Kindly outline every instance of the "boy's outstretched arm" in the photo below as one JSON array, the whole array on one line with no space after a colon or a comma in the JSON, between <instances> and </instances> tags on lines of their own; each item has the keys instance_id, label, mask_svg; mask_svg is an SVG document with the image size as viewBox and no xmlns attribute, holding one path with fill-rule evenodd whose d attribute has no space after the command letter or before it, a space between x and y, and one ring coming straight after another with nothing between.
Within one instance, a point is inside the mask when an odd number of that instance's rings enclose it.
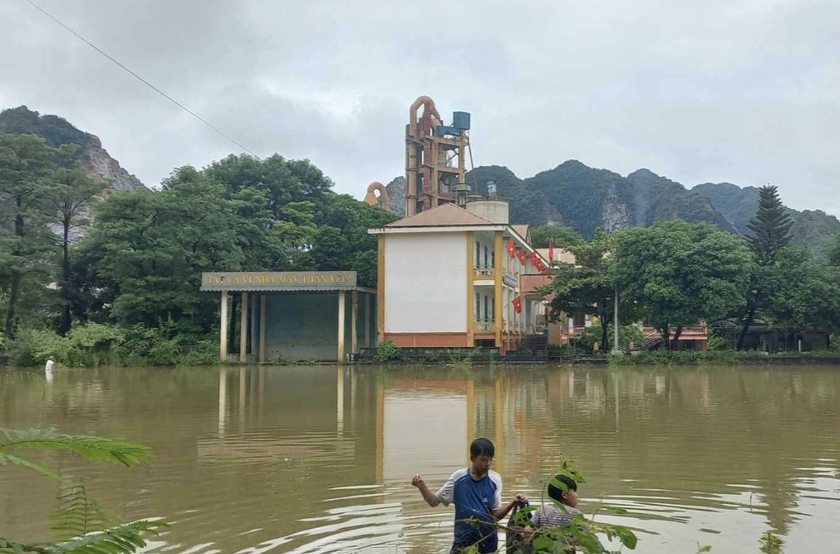
<instances>
[{"instance_id":1,"label":"boy's outstretched arm","mask_svg":"<svg viewBox=\"0 0 840 554\"><path fill-rule=\"evenodd\" d=\"M517 494L513 500L507 504L500 507L492 511L493 516L498 520L500 520L507 516L509 512L513 509L516 504L527 500L526 496L521 494Z\"/></svg>"},{"instance_id":2,"label":"boy's outstretched arm","mask_svg":"<svg viewBox=\"0 0 840 554\"><path fill-rule=\"evenodd\" d=\"M434 507L438 506L441 502L441 501L435 494L430 491L423 480L420 475L415 475L412 479L411 484L419 489L422 496L429 506Z\"/></svg>"}]
</instances>

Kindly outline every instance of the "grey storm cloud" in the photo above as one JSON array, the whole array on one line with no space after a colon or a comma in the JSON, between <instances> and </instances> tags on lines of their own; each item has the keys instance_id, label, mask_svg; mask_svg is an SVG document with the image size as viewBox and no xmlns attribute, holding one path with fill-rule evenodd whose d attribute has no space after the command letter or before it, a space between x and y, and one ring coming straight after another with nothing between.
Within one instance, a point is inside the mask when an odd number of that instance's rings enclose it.
<instances>
[{"instance_id":1,"label":"grey storm cloud","mask_svg":"<svg viewBox=\"0 0 840 554\"><path fill-rule=\"evenodd\" d=\"M677 2L658 0L569 2L433 1L414 3L384 1L273 0L35 0L46 10L261 157L276 152L290 158L309 158L335 181L337 190L361 197L371 180L387 181L403 172L404 128L409 104L420 94L432 95L445 118L454 110L472 111L474 163L506 165L523 178L572 158L625 174L642 166L690 186L702 182L730 181L743 185L778 184L784 201L796 209L819 208L839 215L840 149L840 1L748 0ZM43 113L55 113L102 138L103 145L128 169L152 187L180 165L202 166L239 149L127 74L22 0L0 2L0 108L24 104Z\"/></svg>"}]
</instances>

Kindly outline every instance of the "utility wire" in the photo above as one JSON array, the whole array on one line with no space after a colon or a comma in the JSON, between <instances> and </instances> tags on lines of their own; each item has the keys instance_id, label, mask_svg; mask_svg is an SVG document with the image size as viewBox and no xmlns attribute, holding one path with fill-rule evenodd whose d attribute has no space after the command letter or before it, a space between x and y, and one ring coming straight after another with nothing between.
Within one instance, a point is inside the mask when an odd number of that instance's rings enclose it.
<instances>
[{"instance_id":1,"label":"utility wire","mask_svg":"<svg viewBox=\"0 0 840 554\"><path fill-rule=\"evenodd\" d=\"M256 154L234 139L164 92L124 65L95 45L71 28L42 8L32 0L25 0L31 5L99 53L159 94L195 118L226 139L257 159L261 159Z\"/></svg>"}]
</instances>

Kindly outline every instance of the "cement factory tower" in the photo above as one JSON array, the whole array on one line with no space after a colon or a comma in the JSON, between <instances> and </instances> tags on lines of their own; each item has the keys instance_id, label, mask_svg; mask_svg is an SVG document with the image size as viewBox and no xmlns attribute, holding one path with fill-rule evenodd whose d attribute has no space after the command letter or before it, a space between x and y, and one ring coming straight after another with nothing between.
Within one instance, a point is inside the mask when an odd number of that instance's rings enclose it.
<instances>
[{"instance_id":1,"label":"cement factory tower","mask_svg":"<svg viewBox=\"0 0 840 554\"><path fill-rule=\"evenodd\" d=\"M446 203L453 202L460 196L470 193L470 188L465 181L466 151L469 145L470 114L466 112L453 112L452 126L445 126L433 100L427 96L421 96L411 105L409 123L406 129L406 202L405 215L410 216Z\"/></svg>"}]
</instances>

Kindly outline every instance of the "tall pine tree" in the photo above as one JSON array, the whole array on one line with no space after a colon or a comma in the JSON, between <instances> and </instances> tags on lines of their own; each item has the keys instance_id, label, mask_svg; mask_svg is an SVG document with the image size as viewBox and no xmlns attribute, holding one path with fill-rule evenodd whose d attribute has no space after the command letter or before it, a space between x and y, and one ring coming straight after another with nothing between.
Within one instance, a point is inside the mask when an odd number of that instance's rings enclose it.
<instances>
[{"instance_id":1,"label":"tall pine tree","mask_svg":"<svg viewBox=\"0 0 840 554\"><path fill-rule=\"evenodd\" d=\"M779 198L777 187L772 185L766 185L759 190L759 202L758 209L754 217L748 222L748 227L754 234L748 239L759 265L755 273L746 308L746 312L742 318L742 328L738 341L738 350L742 349L749 329L755 318L757 311L761 309L766 300L764 292L763 279L769 266L775 264L779 251L790 243L791 237L790 229L793 223L786 209Z\"/></svg>"},{"instance_id":2,"label":"tall pine tree","mask_svg":"<svg viewBox=\"0 0 840 554\"><path fill-rule=\"evenodd\" d=\"M748 223L748 228L755 234L749 238L752 249L756 254L761 265L766 266L774 263L780 249L788 245L791 239L790 229L793 223L778 195L777 187L772 185L766 185L759 190L759 205L757 213Z\"/></svg>"}]
</instances>

